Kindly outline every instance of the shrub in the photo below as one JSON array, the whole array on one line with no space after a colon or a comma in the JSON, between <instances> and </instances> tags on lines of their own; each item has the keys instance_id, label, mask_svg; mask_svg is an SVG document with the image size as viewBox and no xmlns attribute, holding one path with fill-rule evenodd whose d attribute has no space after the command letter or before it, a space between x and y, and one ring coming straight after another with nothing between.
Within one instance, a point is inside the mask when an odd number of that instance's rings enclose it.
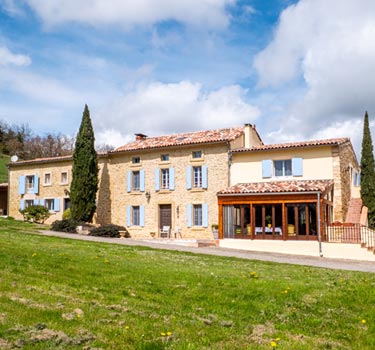
<instances>
[{"instance_id":1,"label":"shrub","mask_svg":"<svg viewBox=\"0 0 375 350\"><path fill-rule=\"evenodd\" d=\"M125 231L125 236L126 238L130 238L130 234L129 233L126 229L125 227L111 224L107 224L109 225L103 225L93 229L89 232L89 235L93 236L110 237L120 237L119 231Z\"/></svg>"},{"instance_id":2,"label":"shrub","mask_svg":"<svg viewBox=\"0 0 375 350\"><path fill-rule=\"evenodd\" d=\"M41 205L31 205L24 209L20 210L20 212L23 216L25 221L37 223L44 223L45 220L49 218L50 214L49 210L45 207Z\"/></svg>"},{"instance_id":3,"label":"shrub","mask_svg":"<svg viewBox=\"0 0 375 350\"><path fill-rule=\"evenodd\" d=\"M64 232L73 233L77 233L76 228L80 223L74 220L70 219L65 219L61 220L57 220L52 223L51 228L54 231Z\"/></svg>"},{"instance_id":4,"label":"shrub","mask_svg":"<svg viewBox=\"0 0 375 350\"><path fill-rule=\"evenodd\" d=\"M63 220L67 220L71 218L71 215L70 208L67 208L63 213L62 218Z\"/></svg>"}]
</instances>

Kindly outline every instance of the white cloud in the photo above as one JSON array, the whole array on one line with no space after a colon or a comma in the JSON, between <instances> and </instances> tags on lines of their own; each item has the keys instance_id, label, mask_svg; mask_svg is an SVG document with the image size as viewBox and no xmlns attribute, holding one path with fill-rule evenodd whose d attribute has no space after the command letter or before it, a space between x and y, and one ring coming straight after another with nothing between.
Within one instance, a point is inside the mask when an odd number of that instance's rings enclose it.
<instances>
[{"instance_id":1,"label":"white cloud","mask_svg":"<svg viewBox=\"0 0 375 350\"><path fill-rule=\"evenodd\" d=\"M375 57L375 2L371 0L302 0L284 10L281 16L273 39L268 46L255 57L253 65L259 75L259 86L280 89L291 84L299 85L303 94L286 108L280 128L285 134L293 134L292 129L297 130L297 134L304 136L316 135L319 130L328 130L329 134L337 135L337 130L352 135L350 128L337 128L338 122L345 126L363 119L364 110L375 113L375 71L374 67ZM300 85L301 79L305 84Z\"/></svg>"},{"instance_id":2,"label":"white cloud","mask_svg":"<svg viewBox=\"0 0 375 350\"><path fill-rule=\"evenodd\" d=\"M8 48L4 46L0 46L0 66L14 65L17 66L26 66L31 64L31 60L29 56L20 54L15 54L11 52Z\"/></svg>"},{"instance_id":3,"label":"white cloud","mask_svg":"<svg viewBox=\"0 0 375 350\"><path fill-rule=\"evenodd\" d=\"M225 27L228 23L229 19L226 10L227 6L233 4L237 0L180 0L176 1L164 0L93 0L25 0L38 14L47 25L54 25L66 22L79 22L91 25L112 24L119 24L123 26L146 25L167 20L175 20L183 23L201 26L216 27Z\"/></svg>"},{"instance_id":4,"label":"white cloud","mask_svg":"<svg viewBox=\"0 0 375 350\"><path fill-rule=\"evenodd\" d=\"M178 83L168 84L157 82L146 84L140 84L132 91L126 94L118 100L108 109L98 114L94 123L97 130L96 134L99 143L112 144L116 146L126 143L137 132L141 132L151 136L173 133L241 125L245 123L253 122L259 116L259 110L245 101L245 91L239 86L227 86L215 91L203 92L201 84L183 81ZM122 134L122 143L120 138L118 134Z\"/></svg>"}]
</instances>

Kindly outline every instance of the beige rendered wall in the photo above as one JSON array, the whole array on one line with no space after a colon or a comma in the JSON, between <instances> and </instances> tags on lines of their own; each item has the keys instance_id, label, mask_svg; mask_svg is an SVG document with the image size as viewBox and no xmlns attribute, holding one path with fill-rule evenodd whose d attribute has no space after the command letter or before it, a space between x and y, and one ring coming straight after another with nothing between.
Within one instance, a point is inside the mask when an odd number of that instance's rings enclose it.
<instances>
[{"instance_id":1,"label":"beige rendered wall","mask_svg":"<svg viewBox=\"0 0 375 350\"><path fill-rule=\"evenodd\" d=\"M227 144L205 145L164 149L158 149L151 151L129 152L111 156L108 167L110 180L111 218L112 223L126 226L126 206L145 206L145 227L128 227L132 237L145 237L150 238L150 232L159 232L159 204L170 204L172 209L172 231L179 227L183 238L212 238L211 224L218 224L218 209L216 193L220 190L228 186L228 175ZM202 189L186 190L186 169L188 165L204 165L208 166L208 190ZM208 204L208 227L187 227L187 204L202 204ZM155 168L164 168L169 168L173 167L175 172L175 190L155 190ZM145 192L127 192L127 170L145 170ZM192 151L198 151L203 150L203 159L192 159ZM131 161L133 156L139 156L141 160L139 165L132 164ZM169 154L169 161L163 163L160 159L161 154ZM150 192L150 198L146 199L146 192Z\"/></svg>"},{"instance_id":2,"label":"beige rendered wall","mask_svg":"<svg viewBox=\"0 0 375 350\"><path fill-rule=\"evenodd\" d=\"M325 179L333 179L333 163L331 151L331 146L327 147L307 148L299 148L268 151L233 153L231 171L231 185L234 185L238 183L261 182L267 182L281 179L279 177L267 178L262 178L262 161L267 159L276 160L290 159L294 157L303 158L303 176L293 177L286 177L282 179L310 180Z\"/></svg>"}]
</instances>

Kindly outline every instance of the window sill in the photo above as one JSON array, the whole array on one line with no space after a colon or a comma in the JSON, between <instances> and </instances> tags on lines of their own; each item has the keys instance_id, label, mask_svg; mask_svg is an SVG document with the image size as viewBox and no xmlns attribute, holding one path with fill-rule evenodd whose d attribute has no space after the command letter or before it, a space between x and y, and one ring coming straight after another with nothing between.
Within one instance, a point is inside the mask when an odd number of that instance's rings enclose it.
<instances>
[{"instance_id":1,"label":"window sill","mask_svg":"<svg viewBox=\"0 0 375 350\"><path fill-rule=\"evenodd\" d=\"M131 195L140 195L144 194L144 192L138 191L130 191L132 192L127 192Z\"/></svg>"},{"instance_id":2,"label":"window sill","mask_svg":"<svg viewBox=\"0 0 375 350\"><path fill-rule=\"evenodd\" d=\"M191 160L190 158L190 163L194 163L194 165L198 165L196 164L203 165L204 163L204 158L192 158Z\"/></svg>"},{"instance_id":3,"label":"window sill","mask_svg":"<svg viewBox=\"0 0 375 350\"><path fill-rule=\"evenodd\" d=\"M193 188L189 190L191 191L189 192L195 192L193 193L198 192L203 192L207 191L207 189L201 188Z\"/></svg>"},{"instance_id":4,"label":"window sill","mask_svg":"<svg viewBox=\"0 0 375 350\"><path fill-rule=\"evenodd\" d=\"M207 229L206 227L200 226L195 226L191 227L191 230L194 231L203 231Z\"/></svg>"},{"instance_id":5,"label":"window sill","mask_svg":"<svg viewBox=\"0 0 375 350\"><path fill-rule=\"evenodd\" d=\"M158 165L162 167L165 166L167 166L171 164L171 161L169 160L167 161L159 161Z\"/></svg>"},{"instance_id":6,"label":"window sill","mask_svg":"<svg viewBox=\"0 0 375 350\"><path fill-rule=\"evenodd\" d=\"M43 187L50 187L53 185L50 183L48 184L43 184Z\"/></svg>"},{"instance_id":7,"label":"window sill","mask_svg":"<svg viewBox=\"0 0 375 350\"><path fill-rule=\"evenodd\" d=\"M142 166L142 164L140 163L132 164L134 163L130 164L130 167L133 168L141 168Z\"/></svg>"},{"instance_id":8,"label":"window sill","mask_svg":"<svg viewBox=\"0 0 375 350\"><path fill-rule=\"evenodd\" d=\"M163 194L168 194L172 192L172 190L168 189L162 189L158 191L158 193Z\"/></svg>"}]
</instances>

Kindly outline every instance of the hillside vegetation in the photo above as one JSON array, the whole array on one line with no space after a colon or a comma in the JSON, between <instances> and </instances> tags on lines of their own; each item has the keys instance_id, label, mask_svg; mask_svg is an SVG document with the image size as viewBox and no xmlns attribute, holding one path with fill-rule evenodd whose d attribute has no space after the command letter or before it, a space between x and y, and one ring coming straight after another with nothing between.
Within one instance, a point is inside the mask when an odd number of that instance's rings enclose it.
<instances>
[{"instance_id":1,"label":"hillside vegetation","mask_svg":"<svg viewBox=\"0 0 375 350\"><path fill-rule=\"evenodd\" d=\"M8 173L7 169L6 164L10 162L10 156L6 155L0 154L0 183L3 183L8 182Z\"/></svg>"}]
</instances>

